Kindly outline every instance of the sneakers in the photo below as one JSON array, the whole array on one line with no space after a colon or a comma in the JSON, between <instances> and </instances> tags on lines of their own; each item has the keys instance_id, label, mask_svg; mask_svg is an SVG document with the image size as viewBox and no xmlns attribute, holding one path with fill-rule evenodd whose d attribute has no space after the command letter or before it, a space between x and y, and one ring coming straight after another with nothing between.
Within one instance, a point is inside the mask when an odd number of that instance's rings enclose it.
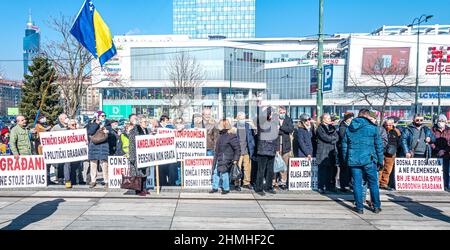
<instances>
[{"instance_id":1,"label":"sneakers","mask_svg":"<svg viewBox=\"0 0 450 250\"><path fill-rule=\"evenodd\" d=\"M210 194L218 193L218 190L212 189L214 190L209 191Z\"/></svg>"},{"instance_id":2,"label":"sneakers","mask_svg":"<svg viewBox=\"0 0 450 250\"><path fill-rule=\"evenodd\" d=\"M65 188L67 189L71 189L72 187L72 185L70 181L66 181L65 184Z\"/></svg>"},{"instance_id":3,"label":"sneakers","mask_svg":"<svg viewBox=\"0 0 450 250\"><path fill-rule=\"evenodd\" d=\"M89 188L93 188L97 185L96 184L95 182L91 182L89 186Z\"/></svg>"}]
</instances>

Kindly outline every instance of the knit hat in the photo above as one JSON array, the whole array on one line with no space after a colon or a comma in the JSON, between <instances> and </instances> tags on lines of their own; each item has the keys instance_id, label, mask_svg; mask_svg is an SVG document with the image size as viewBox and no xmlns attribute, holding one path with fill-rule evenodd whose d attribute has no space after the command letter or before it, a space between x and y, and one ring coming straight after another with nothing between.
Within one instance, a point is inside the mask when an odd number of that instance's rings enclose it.
<instances>
[{"instance_id":1,"label":"knit hat","mask_svg":"<svg viewBox=\"0 0 450 250\"><path fill-rule=\"evenodd\" d=\"M102 114L106 114L102 111L98 111L95 115L95 117L98 119Z\"/></svg>"},{"instance_id":2,"label":"knit hat","mask_svg":"<svg viewBox=\"0 0 450 250\"><path fill-rule=\"evenodd\" d=\"M9 129L7 128L3 128L1 131L0 135L6 135L4 134L9 133Z\"/></svg>"},{"instance_id":3,"label":"knit hat","mask_svg":"<svg viewBox=\"0 0 450 250\"><path fill-rule=\"evenodd\" d=\"M350 112L346 112L344 115L343 121L344 120L345 121L349 119L354 117L355 116L354 113Z\"/></svg>"}]
</instances>

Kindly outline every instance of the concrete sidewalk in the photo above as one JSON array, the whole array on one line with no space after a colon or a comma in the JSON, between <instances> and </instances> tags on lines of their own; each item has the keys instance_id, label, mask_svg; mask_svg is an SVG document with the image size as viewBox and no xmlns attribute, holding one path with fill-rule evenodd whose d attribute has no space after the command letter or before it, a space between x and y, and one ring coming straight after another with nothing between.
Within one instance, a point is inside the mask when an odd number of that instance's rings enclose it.
<instances>
[{"instance_id":1,"label":"concrete sidewalk","mask_svg":"<svg viewBox=\"0 0 450 250\"><path fill-rule=\"evenodd\" d=\"M352 194L321 195L315 192L287 192L261 197L252 192L234 193L224 196L220 194L208 194L207 190L193 191L185 191L178 189L163 190L160 195L152 194L146 198L127 194L125 190L113 190L78 188L68 191L58 186L38 190L0 190L0 228L9 230L26 229L84 230L144 229L153 230L224 230L228 229L239 230L265 230L296 229L345 230L349 229L374 230L404 229L408 230L421 229L430 229L435 230L450 229L450 193L417 193L381 192L383 211L378 215L366 209L364 216L352 212Z\"/></svg>"}]
</instances>

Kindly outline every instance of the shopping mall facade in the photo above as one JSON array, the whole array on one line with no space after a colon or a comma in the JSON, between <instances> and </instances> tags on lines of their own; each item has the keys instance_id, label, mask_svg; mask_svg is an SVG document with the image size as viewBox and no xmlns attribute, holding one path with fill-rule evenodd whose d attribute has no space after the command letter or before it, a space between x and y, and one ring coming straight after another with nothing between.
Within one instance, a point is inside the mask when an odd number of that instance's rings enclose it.
<instances>
[{"instance_id":1,"label":"shopping mall facade","mask_svg":"<svg viewBox=\"0 0 450 250\"><path fill-rule=\"evenodd\" d=\"M197 89L195 98L184 115L186 120L204 107L210 107L215 117L235 116L238 111L245 111L251 118L256 112L256 101L263 99L263 104L288 107L292 117L296 118L303 113L315 114L316 97L315 90L315 76L317 61L317 39L309 38L266 38L224 39L220 37L210 37L210 39L191 39L187 36L179 35L166 36L116 36L114 40L119 54L103 68L94 71L93 81L100 83L96 86L100 89L100 106L115 119L125 118L132 113L144 114L157 117L163 114L173 115L171 99L176 91L171 82L169 68L174 62L175 54L186 53L196 60L204 72L202 87ZM394 27L384 26L375 32L366 34L337 34L325 39L325 63L332 73L326 76L328 89L324 94L324 108L326 112L339 114L364 107L370 107L369 102L376 106L382 105L382 98L372 97L365 101L362 93L369 93L382 89L385 84L396 82L396 87L392 87L387 110L389 115L395 115L407 118L411 115L411 109L415 95L416 64L418 60L419 78L419 99L424 113L437 112L439 77L442 83L441 102L443 112L450 114L450 26L421 26L420 35L419 57L417 61L417 31L406 27ZM394 72L388 69L401 67L401 71ZM383 83L378 80L381 73L386 81ZM381 64L376 67L372 64L381 60Z\"/></svg>"}]
</instances>

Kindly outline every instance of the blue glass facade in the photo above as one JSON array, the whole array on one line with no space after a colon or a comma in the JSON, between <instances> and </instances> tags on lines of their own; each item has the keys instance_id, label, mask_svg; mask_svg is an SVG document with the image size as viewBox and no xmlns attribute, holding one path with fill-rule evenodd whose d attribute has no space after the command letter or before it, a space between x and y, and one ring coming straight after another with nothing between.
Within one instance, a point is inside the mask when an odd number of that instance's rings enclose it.
<instances>
[{"instance_id":1,"label":"blue glass facade","mask_svg":"<svg viewBox=\"0 0 450 250\"><path fill-rule=\"evenodd\" d=\"M228 38L251 38L255 37L255 26L256 0L173 0L173 33L179 35L188 35L192 38L208 38L209 35L222 35Z\"/></svg>"},{"instance_id":2,"label":"blue glass facade","mask_svg":"<svg viewBox=\"0 0 450 250\"><path fill-rule=\"evenodd\" d=\"M30 19L27 25L27 27L25 31L25 36L23 39L23 60L24 74L28 74L28 66L31 65L33 58L37 56L39 54L40 50L40 37L39 28L33 24L31 20L31 16L30 14Z\"/></svg>"}]
</instances>

